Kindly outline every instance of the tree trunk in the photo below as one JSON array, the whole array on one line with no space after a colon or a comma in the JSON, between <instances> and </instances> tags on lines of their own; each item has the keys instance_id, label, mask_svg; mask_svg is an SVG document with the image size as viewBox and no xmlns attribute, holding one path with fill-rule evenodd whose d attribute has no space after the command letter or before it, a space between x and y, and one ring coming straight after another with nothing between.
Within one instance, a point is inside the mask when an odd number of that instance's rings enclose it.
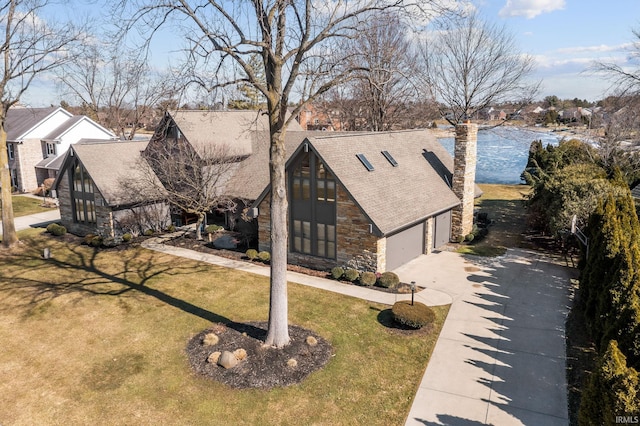
<instances>
[{"instance_id":1,"label":"tree trunk","mask_svg":"<svg viewBox=\"0 0 640 426\"><path fill-rule=\"evenodd\" d=\"M270 234L271 254L270 270L271 274L269 324L265 344L279 348L286 346L290 340L288 326L287 266L288 229L287 222L288 203L286 193L286 187L284 130L271 131L270 164L271 192L271 230Z\"/></svg>"},{"instance_id":2,"label":"tree trunk","mask_svg":"<svg viewBox=\"0 0 640 426\"><path fill-rule=\"evenodd\" d=\"M196 238L197 240L201 240L203 239L202 234L202 225L204 221L205 215L205 213L198 213L198 218L196 224Z\"/></svg>"},{"instance_id":3,"label":"tree trunk","mask_svg":"<svg viewBox=\"0 0 640 426\"><path fill-rule=\"evenodd\" d=\"M11 191L12 191L7 146L7 134L5 130L5 125L6 109L0 106L0 185L2 213L2 245L9 248L18 243L17 235L14 222L14 216Z\"/></svg>"}]
</instances>

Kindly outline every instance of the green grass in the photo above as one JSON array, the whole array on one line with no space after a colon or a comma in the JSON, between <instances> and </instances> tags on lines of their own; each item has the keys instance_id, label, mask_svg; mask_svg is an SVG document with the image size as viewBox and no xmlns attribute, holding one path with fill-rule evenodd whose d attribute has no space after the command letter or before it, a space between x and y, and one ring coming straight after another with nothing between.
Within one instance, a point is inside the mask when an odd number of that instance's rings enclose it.
<instances>
[{"instance_id":1,"label":"green grass","mask_svg":"<svg viewBox=\"0 0 640 426\"><path fill-rule=\"evenodd\" d=\"M483 191L483 196L476 200L476 209L481 212L487 212L493 222L488 235L482 240L469 244L462 245L458 251L459 253L483 256L498 256L504 254L507 248L521 247L523 242L523 233L526 229L526 210L524 204L524 197L529 191L529 187L522 185L478 184Z\"/></svg>"},{"instance_id":2,"label":"green grass","mask_svg":"<svg viewBox=\"0 0 640 426\"><path fill-rule=\"evenodd\" d=\"M52 208L42 207L43 201L42 199L37 199L30 197L19 195L13 195L12 200L13 208L15 217L23 216L31 214L38 213L51 210ZM0 214L2 210L0 206Z\"/></svg>"},{"instance_id":3,"label":"green grass","mask_svg":"<svg viewBox=\"0 0 640 426\"><path fill-rule=\"evenodd\" d=\"M288 425L311 424L403 424L449 307L436 307L437 331L427 335L404 336L390 331L377 320L389 307L294 284L289 285L289 322L314 330L332 343L335 354L326 366L299 385L269 391L232 389L192 374L184 350L189 339L215 321L267 320L269 287L268 278L186 260L136 247L123 251L97 251L52 237L38 229L20 232L22 244L17 252L0 252L0 424L235 424L267 424ZM50 247L53 258L45 262L40 255L43 247Z\"/></svg>"}]
</instances>

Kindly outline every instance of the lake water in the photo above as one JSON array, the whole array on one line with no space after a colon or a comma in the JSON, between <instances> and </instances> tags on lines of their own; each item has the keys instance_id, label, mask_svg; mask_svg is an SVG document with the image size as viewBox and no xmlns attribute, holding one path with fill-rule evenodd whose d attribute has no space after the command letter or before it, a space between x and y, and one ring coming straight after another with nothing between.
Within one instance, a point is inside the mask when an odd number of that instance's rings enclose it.
<instances>
[{"instance_id":1,"label":"lake water","mask_svg":"<svg viewBox=\"0 0 640 426\"><path fill-rule=\"evenodd\" d=\"M544 147L548 144L556 145L560 139L554 134L510 127L498 127L478 131L476 183L523 184L520 176L526 165L531 142L535 140L542 140ZM441 138L439 142L453 155L454 138Z\"/></svg>"}]
</instances>

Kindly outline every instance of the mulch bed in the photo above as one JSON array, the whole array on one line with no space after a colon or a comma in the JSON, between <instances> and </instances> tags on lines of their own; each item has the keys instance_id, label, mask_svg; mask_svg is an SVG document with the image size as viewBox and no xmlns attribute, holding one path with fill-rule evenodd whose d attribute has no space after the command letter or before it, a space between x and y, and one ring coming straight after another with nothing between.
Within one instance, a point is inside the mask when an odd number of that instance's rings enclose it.
<instances>
[{"instance_id":1,"label":"mulch bed","mask_svg":"<svg viewBox=\"0 0 640 426\"><path fill-rule=\"evenodd\" d=\"M286 386L302 382L309 374L324 367L332 356L333 352L332 346L326 340L309 330L293 325L289 325L290 344L279 350L265 345L267 322L248 322L227 324L217 323L210 328L201 332L188 341L186 351L192 368L197 374L225 384L233 388L254 388L267 389ZM246 351L247 356L234 367L228 369L206 361L213 352L234 351L241 348ZM212 332L220 338L216 345L203 345L205 335ZM313 347L307 343L308 336L312 336L317 343ZM295 359L295 367L290 365L292 359Z\"/></svg>"}]
</instances>

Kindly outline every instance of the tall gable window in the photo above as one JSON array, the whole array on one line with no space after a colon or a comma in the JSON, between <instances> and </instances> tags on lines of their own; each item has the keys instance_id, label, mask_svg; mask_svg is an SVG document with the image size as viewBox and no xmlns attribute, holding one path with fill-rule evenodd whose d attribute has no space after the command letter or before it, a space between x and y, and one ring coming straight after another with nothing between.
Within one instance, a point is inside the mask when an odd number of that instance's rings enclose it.
<instances>
[{"instance_id":1,"label":"tall gable window","mask_svg":"<svg viewBox=\"0 0 640 426\"><path fill-rule=\"evenodd\" d=\"M336 258L336 185L335 178L322 162L319 157L312 152L302 153L292 168L289 176L291 200L290 228L291 232L291 250L295 252L330 258Z\"/></svg>"},{"instance_id":2,"label":"tall gable window","mask_svg":"<svg viewBox=\"0 0 640 426\"><path fill-rule=\"evenodd\" d=\"M7 147L8 157L9 160L13 160L15 157L15 148L13 143L7 143Z\"/></svg>"},{"instance_id":3,"label":"tall gable window","mask_svg":"<svg viewBox=\"0 0 640 426\"><path fill-rule=\"evenodd\" d=\"M73 167L71 176L72 200L75 222L79 223L92 224L96 224L94 185L93 181L86 170L77 159L74 167Z\"/></svg>"}]
</instances>

